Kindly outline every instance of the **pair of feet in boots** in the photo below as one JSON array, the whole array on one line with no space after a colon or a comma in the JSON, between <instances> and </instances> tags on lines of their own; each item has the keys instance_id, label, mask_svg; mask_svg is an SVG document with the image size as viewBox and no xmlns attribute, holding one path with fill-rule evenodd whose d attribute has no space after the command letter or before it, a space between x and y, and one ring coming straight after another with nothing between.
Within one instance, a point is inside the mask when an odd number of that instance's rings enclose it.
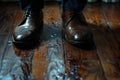
<instances>
[{"instance_id":1,"label":"pair of feet in boots","mask_svg":"<svg viewBox=\"0 0 120 80\"><path fill-rule=\"evenodd\" d=\"M43 25L43 15L42 10L38 11L26 11L26 12L22 21L14 30L13 37L13 43L17 48L24 49L32 49L38 46L41 39L40 40L41 33L42 35ZM75 10L65 9L64 8L62 17L63 23L63 28L64 26L63 33L64 39L75 46L85 48L89 46L93 43L93 36L88 27L84 17L81 11L79 10Z\"/></svg>"}]
</instances>

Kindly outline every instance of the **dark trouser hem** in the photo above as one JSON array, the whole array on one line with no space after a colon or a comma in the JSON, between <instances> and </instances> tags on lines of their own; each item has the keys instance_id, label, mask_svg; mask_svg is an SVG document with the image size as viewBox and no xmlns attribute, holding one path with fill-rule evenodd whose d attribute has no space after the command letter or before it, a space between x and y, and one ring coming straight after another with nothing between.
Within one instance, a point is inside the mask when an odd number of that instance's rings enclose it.
<instances>
[{"instance_id":1,"label":"dark trouser hem","mask_svg":"<svg viewBox=\"0 0 120 80\"><path fill-rule=\"evenodd\" d=\"M44 5L43 0L19 0L20 2L21 9L25 10L29 9L38 10L43 8L43 3ZM86 5L87 4L87 0L62 0L62 4L63 8L72 9L78 9L82 11Z\"/></svg>"},{"instance_id":2,"label":"dark trouser hem","mask_svg":"<svg viewBox=\"0 0 120 80\"><path fill-rule=\"evenodd\" d=\"M87 4L87 0L63 0L62 3L62 5L63 9L67 9L65 8L70 9L78 9L82 11L86 5Z\"/></svg>"},{"instance_id":3,"label":"dark trouser hem","mask_svg":"<svg viewBox=\"0 0 120 80\"><path fill-rule=\"evenodd\" d=\"M19 0L20 6L22 10L26 10L31 9L29 10L33 9L31 10L37 10L35 11L42 9L44 5L43 2L43 0Z\"/></svg>"}]
</instances>

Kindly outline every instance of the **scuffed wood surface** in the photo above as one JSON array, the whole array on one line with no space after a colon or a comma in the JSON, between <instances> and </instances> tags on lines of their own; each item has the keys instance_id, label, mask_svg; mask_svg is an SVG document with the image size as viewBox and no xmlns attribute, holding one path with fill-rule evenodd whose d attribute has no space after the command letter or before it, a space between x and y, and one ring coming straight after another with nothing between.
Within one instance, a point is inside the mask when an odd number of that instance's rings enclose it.
<instances>
[{"instance_id":1,"label":"scuffed wood surface","mask_svg":"<svg viewBox=\"0 0 120 80\"><path fill-rule=\"evenodd\" d=\"M19 9L17 4L1 4L0 7L0 61L0 79L7 80L31 80L29 79L36 80L57 80L55 79L66 80L70 79L79 80L119 80L120 78L120 23L120 16L119 18L120 10L120 5L118 4L88 4L84 10L83 12L90 28L94 36L94 41L95 45L94 46L95 48L91 50L86 50L75 47L64 40L62 39L61 34L62 23L61 14L61 9L59 4L57 3L48 3L50 4L45 4L45 8L43 9L44 17L44 28L42 37L42 41L38 48L37 48L33 50L20 50L14 47L11 42L12 38L11 36L13 28L16 27L21 20L24 13L23 11Z\"/></svg>"},{"instance_id":2,"label":"scuffed wood surface","mask_svg":"<svg viewBox=\"0 0 120 80\"><path fill-rule=\"evenodd\" d=\"M108 24L109 23L110 23L107 19L109 18L107 17L110 13L110 12L107 14L104 13L108 10L108 12L111 8L106 10L105 12L104 10L107 6L111 7L109 6L114 6L112 5L106 5L106 7L105 6L103 7L104 4L101 4L103 5L99 7L99 5L94 5L92 6L96 8L92 8L90 12L89 10L89 13L84 14L89 18L88 24L90 21L94 23L91 24L97 25L96 26L95 30L93 30L94 37L97 49L97 54L100 60L101 64L101 66L102 66L105 73L105 76L107 80L119 80L120 78L119 71L120 73L119 67L120 69L119 64L117 57L119 57L120 55L120 51L119 44L115 38L115 37L112 31L109 29ZM118 14L114 14L113 16L117 15ZM91 25L90 25L91 27L93 26ZM96 14L97 12L97 16ZM117 17L116 19L118 19ZM96 21L94 21L95 19ZM97 21L97 23L95 22ZM114 30L113 28L112 30ZM88 11L88 8L87 9ZM111 18L112 20L112 17Z\"/></svg>"}]
</instances>

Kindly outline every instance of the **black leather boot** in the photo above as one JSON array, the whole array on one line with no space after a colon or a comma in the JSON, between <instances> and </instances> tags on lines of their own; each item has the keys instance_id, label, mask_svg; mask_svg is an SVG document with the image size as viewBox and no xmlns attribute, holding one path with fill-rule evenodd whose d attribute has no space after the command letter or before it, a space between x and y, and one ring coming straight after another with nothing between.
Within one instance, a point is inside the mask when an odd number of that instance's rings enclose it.
<instances>
[{"instance_id":1,"label":"black leather boot","mask_svg":"<svg viewBox=\"0 0 120 80\"><path fill-rule=\"evenodd\" d=\"M43 15L42 10L38 11L35 11L30 10L26 11L26 12L20 24L14 29L13 34L13 42L14 46L20 49L32 49L36 48L39 44L41 39L40 38L42 33L43 27Z\"/></svg>"},{"instance_id":2,"label":"black leather boot","mask_svg":"<svg viewBox=\"0 0 120 80\"><path fill-rule=\"evenodd\" d=\"M69 42L69 43L74 45L78 47L80 47L86 49L90 49L93 44L93 36L89 28L88 27L87 23L82 12L83 11L72 9L64 9L63 14L63 23L64 29L63 33L64 31L64 36L65 40Z\"/></svg>"}]
</instances>

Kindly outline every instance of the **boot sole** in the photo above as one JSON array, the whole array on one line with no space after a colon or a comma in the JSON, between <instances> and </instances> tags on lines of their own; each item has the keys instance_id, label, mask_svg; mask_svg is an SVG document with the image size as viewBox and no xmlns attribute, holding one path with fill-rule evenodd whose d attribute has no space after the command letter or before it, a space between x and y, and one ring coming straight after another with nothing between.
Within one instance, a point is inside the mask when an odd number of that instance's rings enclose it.
<instances>
[{"instance_id":1,"label":"boot sole","mask_svg":"<svg viewBox=\"0 0 120 80\"><path fill-rule=\"evenodd\" d=\"M34 39L32 38L26 41L16 41L14 38L14 36L12 40L13 42L13 46L19 49L24 50L29 50L34 49L40 45L40 39Z\"/></svg>"},{"instance_id":2,"label":"boot sole","mask_svg":"<svg viewBox=\"0 0 120 80\"><path fill-rule=\"evenodd\" d=\"M62 37L63 35L63 37L66 41L74 46L75 46L82 49L88 50L92 50L96 49L95 43L94 42L93 37L85 41L79 41L81 42L70 40L69 39L65 33L64 31Z\"/></svg>"}]
</instances>

